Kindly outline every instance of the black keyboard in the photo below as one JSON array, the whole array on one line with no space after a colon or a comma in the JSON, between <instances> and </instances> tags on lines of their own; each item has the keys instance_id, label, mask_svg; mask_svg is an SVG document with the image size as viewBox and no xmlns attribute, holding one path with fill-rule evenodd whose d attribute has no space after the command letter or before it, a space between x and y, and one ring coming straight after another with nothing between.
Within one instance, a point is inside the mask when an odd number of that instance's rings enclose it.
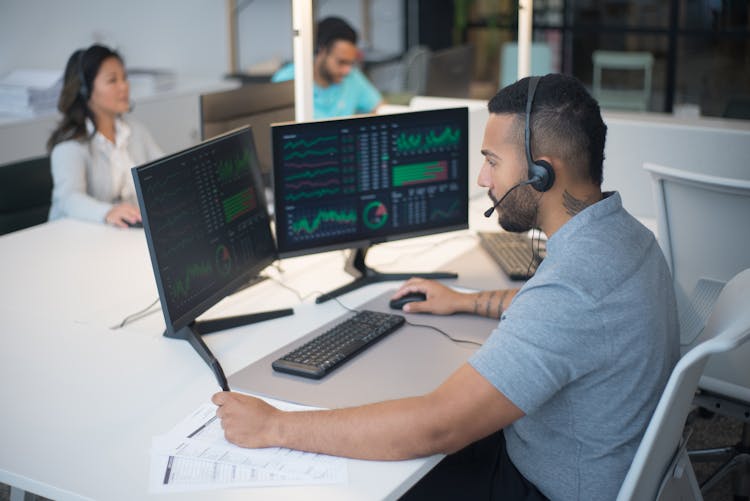
<instances>
[{"instance_id":1,"label":"black keyboard","mask_svg":"<svg viewBox=\"0 0 750 501\"><path fill-rule=\"evenodd\" d=\"M286 354L272 363L273 370L314 379L319 379L334 370L346 361L403 325L405 319L401 315L362 310L355 315L344 320L301 346Z\"/></svg>"},{"instance_id":2,"label":"black keyboard","mask_svg":"<svg viewBox=\"0 0 750 501\"><path fill-rule=\"evenodd\" d=\"M527 280L533 276L538 266L546 255L546 242L541 241L538 253L532 252L532 240L525 234L502 232L478 232L481 245L511 280ZM537 243L533 242L535 248Z\"/></svg>"}]
</instances>

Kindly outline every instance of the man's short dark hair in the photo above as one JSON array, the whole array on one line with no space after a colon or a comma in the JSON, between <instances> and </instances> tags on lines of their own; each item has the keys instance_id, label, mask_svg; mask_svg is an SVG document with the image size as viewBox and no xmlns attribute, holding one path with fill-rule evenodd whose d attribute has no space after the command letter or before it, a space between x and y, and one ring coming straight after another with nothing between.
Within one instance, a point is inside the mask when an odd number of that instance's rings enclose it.
<instances>
[{"instance_id":1,"label":"man's short dark hair","mask_svg":"<svg viewBox=\"0 0 750 501\"><path fill-rule=\"evenodd\" d=\"M351 43L357 45L357 35L353 28L343 19L338 17L328 17L318 22L317 26L316 43L316 53L322 49L329 50L334 43L339 40L343 40Z\"/></svg>"},{"instance_id":2,"label":"man's short dark hair","mask_svg":"<svg viewBox=\"0 0 750 501\"><path fill-rule=\"evenodd\" d=\"M581 82L572 76L560 74L549 74L541 78L534 97L531 115L531 151L534 159L545 155L560 158L573 168L580 168L580 174L588 177L600 187L603 177L604 148L607 128L603 121L598 103L587 91ZM529 85L527 77L500 90L488 103L489 112L495 114L515 114L515 123L514 134L520 145L524 147L525 112Z\"/></svg>"}]
</instances>

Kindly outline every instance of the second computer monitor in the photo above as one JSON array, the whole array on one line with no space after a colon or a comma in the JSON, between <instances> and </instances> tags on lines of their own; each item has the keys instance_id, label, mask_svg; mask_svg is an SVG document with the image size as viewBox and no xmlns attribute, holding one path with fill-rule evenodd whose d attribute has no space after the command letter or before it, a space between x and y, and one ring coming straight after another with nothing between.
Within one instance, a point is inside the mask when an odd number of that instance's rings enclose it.
<instances>
[{"instance_id":1,"label":"second computer monitor","mask_svg":"<svg viewBox=\"0 0 750 501\"><path fill-rule=\"evenodd\" d=\"M364 248L373 243L464 228L468 226L467 108L456 108L387 115L367 116L325 121L276 125L272 127L276 232L280 256L289 256L342 248Z\"/></svg>"},{"instance_id":2,"label":"second computer monitor","mask_svg":"<svg viewBox=\"0 0 750 501\"><path fill-rule=\"evenodd\" d=\"M182 328L194 322L197 317L259 273L276 259L277 253L270 226L251 129L246 127L204 142L182 151L132 169L147 240L167 328L167 335L173 336Z\"/></svg>"}]
</instances>

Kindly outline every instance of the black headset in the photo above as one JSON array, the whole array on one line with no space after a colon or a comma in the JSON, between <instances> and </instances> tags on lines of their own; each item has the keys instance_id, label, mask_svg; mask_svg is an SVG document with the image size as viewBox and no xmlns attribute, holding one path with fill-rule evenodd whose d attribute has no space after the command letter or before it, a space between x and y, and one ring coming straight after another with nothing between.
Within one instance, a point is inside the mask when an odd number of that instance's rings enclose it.
<instances>
[{"instance_id":1,"label":"black headset","mask_svg":"<svg viewBox=\"0 0 750 501\"><path fill-rule=\"evenodd\" d=\"M530 121L534 95L538 84L542 77L541 76L529 77L529 86L526 106L525 123L525 148L528 170L528 179L513 186L492 206L484 212L484 217L490 217L494 211L510 194L513 191L521 186L530 185L539 192L544 192L549 190L554 183L555 177L554 171L550 163L544 160L534 161L531 154L531 126Z\"/></svg>"},{"instance_id":2,"label":"black headset","mask_svg":"<svg viewBox=\"0 0 750 501\"><path fill-rule=\"evenodd\" d=\"M535 189L540 192L548 191L554 183L555 177L554 171L549 162L542 160L534 161L531 152L531 126L530 122L534 96L538 85L542 77L539 76L529 77L528 97L527 98L525 120L525 147L527 160L529 184Z\"/></svg>"},{"instance_id":3,"label":"black headset","mask_svg":"<svg viewBox=\"0 0 750 501\"><path fill-rule=\"evenodd\" d=\"M88 49L81 49L78 58L77 65L77 69L78 77L80 84L79 89L79 93L84 101L88 101L89 97L89 90L86 81L83 69L83 64L84 56L87 50Z\"/></svg>"}]
</instances>

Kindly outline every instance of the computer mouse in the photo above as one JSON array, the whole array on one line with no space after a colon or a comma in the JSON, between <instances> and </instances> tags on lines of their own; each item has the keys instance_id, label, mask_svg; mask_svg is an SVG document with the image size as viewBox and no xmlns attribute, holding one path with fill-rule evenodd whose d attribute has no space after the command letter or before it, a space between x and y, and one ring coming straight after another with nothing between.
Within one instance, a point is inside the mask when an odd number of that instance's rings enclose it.
<instances>
[{"instance_id":1,"label":"computer mouse","mask_svg":"<svg viewBox=\"0 0 750 501\"><path fill-rule=\"evenodd\" d=\"M405 295L399 298L395 299L391 299L389 303L390 308L395 309L402 309L404 305L411 302L422 301L426 301L426 294L419 292L413 292Z\"/></svg>"},{"instance_id":2,"label":"computer mouse","mask_svg":"<svg viewBox=\"0 0 750 501\"><path fill-rule=\"evenodd\" d=\"M137 221L132 223L126 221L127 226L130 228L143 228L143 224L141 221Z\"/></svg>"}]
</instances>

